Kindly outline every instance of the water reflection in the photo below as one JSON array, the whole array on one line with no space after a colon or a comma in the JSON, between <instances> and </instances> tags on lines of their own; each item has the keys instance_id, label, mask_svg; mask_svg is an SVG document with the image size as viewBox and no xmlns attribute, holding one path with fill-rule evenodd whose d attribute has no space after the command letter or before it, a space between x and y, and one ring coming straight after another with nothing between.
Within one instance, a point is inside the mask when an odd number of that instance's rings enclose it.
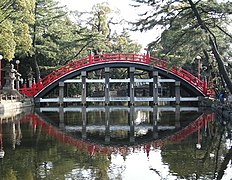
<instances>
[{"instance_id":1,"label":"water reflection","mask_svg":"<svg viewBox=\"0 0 232 180\"><path fill-rule=\"evenodd\" d=\"M9 120L1 119L0 130L0 140L1 150L4 147L5 156L0 169L2 176L6 177L10 176L9 173L19 179L28 179L28 175L35 178L70 179L137 179L144 178L148 179L177 178L198 178L211 179L216 177L219 172L220 177L226 174L227 166L231 161L231 142L227 137L230 131L226 131L222 126L218 126L215 116L211 111L188 107L124 107L83 107L39 108L35 112L29 111Z\"/></svg>"},{"instance_id":2,"label":"water reflection","mask_svg":"<svg viewBox=\"0 0 232 180\"><path fill-rule=\"evenodd\" d=\"M15 110L11 110L7 111L2 114L0 114L0 159L4 158L5 152L3 149L3 145L2 124L6 124L7 126L6 128L9 133L11 142L12 144L12 148L15 149L16 144L19 145L20 145L22 137L22 136L20 124L19 118L20 119L29 113L33 112L32 111L32 108L28 107L30 108L25 108L22 110L17 109Z\"/></svg>"},{"instance_id":3,"label":"water reflection","mask_svg":"<svg viewBox=\"0 0 232 180\"><path fill-rule=\"evenodd\" d=\"M199 112L198 108L182 108L178 106L174 108L172 107L158 108L157 106L151 107L135 107L123 108L121 109L117 107L85 107L67 108L42 108L38 110L36 114L28 116L29 120L33 119L33 122L36 123L35 128L38 124L49 131L47 133L57 139L61 139L65 143L70 142L78 148L79 144L84 144L86 148L93 145L97 147L92 149L96 149L101 152L103 148L110 152L114 151L121 146L136 148L144 144L148 147L152 145L155 148L162 147L170 141L173 142L179 142L197 131L198 131L198 140L197 144L200 144L200 129L207 127L208 122L214 120L214 116L212 113L208 114ZM190 113L192 116L188 117L188 120L184 120L185 116L181 118L180 113L182 112L186 114ZM165 120L160 118L165 115ZM54 117L59 115L59 119ZM194 111L196 115L192 115Z\"/></svg>"}]
</instances>

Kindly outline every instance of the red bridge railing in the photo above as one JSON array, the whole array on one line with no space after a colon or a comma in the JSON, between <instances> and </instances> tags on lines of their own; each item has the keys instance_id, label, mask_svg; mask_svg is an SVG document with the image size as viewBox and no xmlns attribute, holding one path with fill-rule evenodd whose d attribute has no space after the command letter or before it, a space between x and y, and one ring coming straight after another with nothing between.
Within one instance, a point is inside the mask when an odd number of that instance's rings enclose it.
<instances>
[{"instance_id":1,"label":"red bridge railing","mask_svg":"<svg viewBox=\"0 0 232 180\"><path fill-rule=\"evenodd\" d=\"M35 96L44 89L48 86L62 77L66 76L66 75L79 69L84 67L93 65L98 64L110 62L125 62L140 63L150 65L170 72L184 80L196 88L205 95L209 96L213 95L213 91L212 88L208 88L207 86L207 82L199 79L187 71L179 67L173 67L170 69L167 68L167 61L161 60L157 58L152 57L151 58L149 54L145 55L133 54L104 54L92 56L91 53L88 57L73 61L57 69L38 82L33 84L32 87L26 87L26 85L24 85L24 87L20 89L20 92L24 94L29 97L33 97Z\"/></svg>"},{"instance_id":2,"label":"red bridge railing","mask_svg":"<svg viewBox=\"0 0 232 180\"><path fill-rule=\"evenodd\" d=\"M129 146L122 146L124 147L116 146L106 146L99 144L90 142L75 138L65 132L64 132L45 121L39 116L33 113L26 116L22 119L21 118L21 122L31 122L29 123L33 125L33 132L37 132L37 129L40 129L48 135L52 137L54 137L54 139L58 140L65 144L69 144L83 151L88 151L90 155L93 155L94 151L100 153L106 154L110 154L113 152L117 152L122 153L129 149ZM144 147L149 147L153 146L156 150L159 146L161 148L170 143L170 142L174 143L178 143L192 135L193 133L201 131L201 128L205 128L208 127L208 123L215 120L215 115L214 113L208 114L203 113L202 115L198 117L198 118L183 129L169 136L162 139L154 140L146 144L144 144ZM139 150L141 145L136 145L132 148L138 148Z\"/></svg>"}]
</instances>

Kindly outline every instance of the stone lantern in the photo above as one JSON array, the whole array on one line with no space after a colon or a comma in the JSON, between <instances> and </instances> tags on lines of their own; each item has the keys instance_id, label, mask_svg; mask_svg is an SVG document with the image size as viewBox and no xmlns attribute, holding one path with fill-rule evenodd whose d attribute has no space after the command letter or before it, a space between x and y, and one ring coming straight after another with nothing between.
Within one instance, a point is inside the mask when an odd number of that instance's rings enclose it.
<instances>
[{"instance_id":1,"label":"stone lantern","mask_svg":"<svg viewBox=\"0 0 232 180\"><path fill-rule=\"evenodd\" d=\"M10 91L10 92L16 89L14 87L15 78L16 80L16 75L17 71L12 67L14 67L13 64L7 63L4 69L2 70L5 71L5 78L4 76L5 81L5 85L3 86L3 90Z\"/></svg>"}]
</instances>

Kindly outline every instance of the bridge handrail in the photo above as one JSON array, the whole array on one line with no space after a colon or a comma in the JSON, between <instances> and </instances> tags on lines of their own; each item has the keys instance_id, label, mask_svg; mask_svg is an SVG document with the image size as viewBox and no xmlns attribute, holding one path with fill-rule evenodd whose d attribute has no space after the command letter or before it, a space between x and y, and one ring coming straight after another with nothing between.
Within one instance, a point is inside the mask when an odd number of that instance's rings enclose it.
<instances>
[{"instance_id":1,"label":"bridge handrail","mask_svg":"<svg viewBox=\"0 0 232 180\"><path fill-rule=\"evenodd\" d=\"M157 67L159 67L168 71L176 75L185 80L192 85L196 87L205 94L206 92L207 86L204 81L203 81L199 79L195 76L189 72L185 70L180 67L173 67L169 69L168 70L167 63L168 65L167 61L158 59L159 58L150 57L150 64L152 64Z\"/></svg>"},{"instance_id":2,"label":"bridge handrail","mask_svg":"<svg viewBox=\"0 0 232 180\"><path fill-rule=\"evenodd\" d=\"M41 117L34 113L31 113L24 117L19 121L24 122L31 122L33 126L32 127L36 129L36 128L41 127L41 130L50 136L54 137L56 140L60 140L62 143L66 143L77 147L83 150L88 150L88 148L92 145L96 146L96 152L109 152L107 153L118 152L121 148L122 147L112 146L102 146L101 144L84 141L81 139L75 138L55 127L51 124L47 122ZM214 113L208 114L203 113L202 115L197 118L197 119L186 126L186 127L171 135L161 139L153 140L150 142L145 144L150 144L155 148L162 147L168 144L169 142L176 143L180 142L185 139L191 135L195 132L203 128L207 127L207 123L208 123L215 120L215 115Z\"/></svg>"},{"instance_id":3,"label":"bridge handrail","mask_svg":"<svg viewBox=\"0 0 232 180\"><path fill-rule=\"evenodd\" d=\"M204 81L202 81L187 71L179 67L175 67L168 69L167 66L167 61L152 57L148 54L145 55L128 53L126 54L118 54L114 53L112 54L100 54L93 56L90 54L88 57L82 58L78 60L72 61L65 65L57 69L45 77L35 84L34 82L32 86L30 89L25 86L21 89L20 88L21 93L23 93L30 97L35 95L50 84L62 77L80 68L100 63L115 62L119 61L126 62L132 62L146 64L154 66L159 68L164 69L178 76L197 88L202 92L205 94L210 93L211 93L211 91L207 91L207 83Z\"/></svg>"}]
</instances>

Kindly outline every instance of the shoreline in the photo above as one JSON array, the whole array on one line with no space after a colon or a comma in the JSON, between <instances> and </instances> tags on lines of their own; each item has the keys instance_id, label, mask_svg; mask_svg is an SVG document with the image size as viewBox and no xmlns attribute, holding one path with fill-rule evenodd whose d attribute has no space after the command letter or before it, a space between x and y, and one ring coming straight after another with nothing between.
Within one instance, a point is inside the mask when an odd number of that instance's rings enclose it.
<instances>
[{"instance_id":1,"label":"shoreline","mask_svg":"<svg viewBox=\"0 0 232 180\"><path fill-rule=\"evenodd\" d=\"M230 103L225 103L223 104L219 102L216 102L212 104L212 109L223 118L225 118L227 120L232 121L232 104Z\"/></svg>"},{"instance_id":2,"label":"shoreline","mask_svg":"<svg viewBox=\"0 0 232 180\"><path fill-rule=\"evenodd\" d=\"M0 100L0 115L7 114L12 114L13 110L19 110L20 112L20 109L29 107L33 107L35 106L34 99L32 98L21 98L19 99L14 96L8 96L10 97L3 99L2 97ZM230 103L224 103L224 104L218 101L214 101L210 100L211 104L211 107L208 99L206 102L202 101L203 102L205 102L198 107L203 107L210 106L212 109L214 111L219 115L228 120L232 121L232 104Z\"/></svg>"},{"instance_id":3,"label":"shoreline","mask_svg":"<svg viewBox=\"0 0 232 180\"><path fill-rule=\"evenodd\" d=\"M23 98L19 99L11 97L10 98L3 100L2 98L0 101L0 115L6 114L10 114L14 111L20 110L20 109L28 107L34 107L34 102L33 98Z\"/></svg>"}]
</instances>

